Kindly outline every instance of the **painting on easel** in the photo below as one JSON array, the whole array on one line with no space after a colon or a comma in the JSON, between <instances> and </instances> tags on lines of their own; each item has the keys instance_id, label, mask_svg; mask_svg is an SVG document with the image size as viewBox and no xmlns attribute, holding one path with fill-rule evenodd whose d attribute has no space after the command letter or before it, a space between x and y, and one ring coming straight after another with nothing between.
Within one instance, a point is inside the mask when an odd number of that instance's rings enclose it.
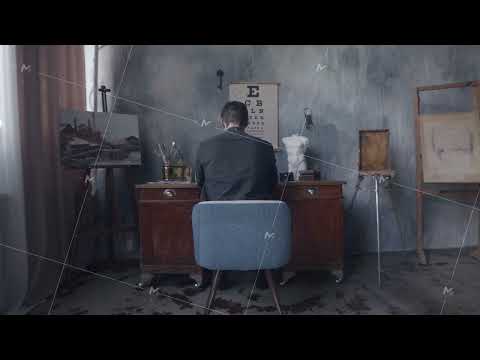
<instances>
[{"instance_id":1,"label":"painting on easel","mask_svg":"<svg viewBox=\"0 0 480 360\"><path fill-rule=\"evenodd\" d=\"M379 129L375 130L359 130L359 170L362 175L390 175L394 173L391 170L389 148L390 144L389 141L389 129Z\"/></svg>"},{"instance_id":2,"label":"painting on easel","mask_svg":"<svg viewBox=\"0 0 480 360\"><path fill-rule=\"evenodd\" d=\"M139 133L138 119L136 115L108 113L97 113L82 111L67 110L62 113L59 125L60 149L61 162L64 167L71 168L89 168L94 167L96 161L96 167L116 167L141 165L141 157ZM97 155L101 147L101 153Z\"/></svg>"}]
</instances>

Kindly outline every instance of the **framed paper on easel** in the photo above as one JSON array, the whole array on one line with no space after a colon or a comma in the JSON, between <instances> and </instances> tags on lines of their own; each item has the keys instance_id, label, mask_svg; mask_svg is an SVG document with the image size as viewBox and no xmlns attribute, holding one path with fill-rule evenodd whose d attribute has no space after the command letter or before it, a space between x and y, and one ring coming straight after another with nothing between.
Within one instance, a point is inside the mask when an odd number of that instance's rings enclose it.
<instances>
[{"instance_id":1,"label":"framed paper on easel","mask_svg":"<svg viewBox=\"0 0 480 360\"><path fill-rule=\"evenodd\" d=\"M480 183L480 120L475 112L460 112L454 113L419 115L423 173L423 181L426 183Z\"/></svg>"},{"instance_id":2,"label":"framed paper on easel","mask_svg":"<svg viewBox=\"0 0 480 360\"><path fill-rule=\"evenodd\" d=\"M278 129L279 119L279 83L253 82L232 82L229 86L229 101L240 101L246 105L249 113L249 124L245 131L249 134L267 141L271 143L274 149L278 149L279 143L279 133Z\"/></svg>"},{"instance_id":3,"label":"framed paper on easel","mask_svg":"<svg viewBox=\"0 0 480 360\"><path fill-rule=\"evenodd\" d=\"M476 185L480 184L480 81L471 81L469 82L417 87L415 91L414 105L415 109L416 155L416 221L417 225L416 236L418 263L426 265L428 262L424 250L423 227L424 229L423 200L425 194L444 196L450 198L459 191L444 190L439 192L424 191L424 184L469 184ZM419 94L426 92L450 89L461 89L464 88L472 88L473 111L469 112L463 112L432 114L422 114ZM478 192L478 188L473 190L465 189L459 193L472 195ZM472 255L480 258L480 246Z\"/></svg>"},{"instance_id":4,"label":"framed paper on easel","mask_svg":"<svg viewBox=\"0 0 480 360\"><path fill-rule=\"evenodd\" d=\"M369 176L379 175L388 176L392 176L393 174L390 163L389 147L390 143L389 136L389 129L378 129L374 130L359 130L359 169L360 175Z\"/></svg>"}]
</instances>

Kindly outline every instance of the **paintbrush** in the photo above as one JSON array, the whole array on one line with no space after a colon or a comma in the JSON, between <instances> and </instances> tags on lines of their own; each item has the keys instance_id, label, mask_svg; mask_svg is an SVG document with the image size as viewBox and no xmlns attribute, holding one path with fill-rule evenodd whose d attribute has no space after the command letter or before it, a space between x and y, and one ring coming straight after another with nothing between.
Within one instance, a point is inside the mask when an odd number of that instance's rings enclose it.
<instances>
[{"instance_id":1,"label":"paintbrush","mask_svg":"<svg viewBox=\"0 0 480 360\"><path fill-rule=\"evenodd\" d=\"M176 163L177 162L178 154L175 141L172 141L171 149L170 150L170 154L172 163Z\"/></svg>"},{"instance_id":2,"label":"paintbrush","mask_svg":"<svg viewBox=\"0 0 480 360\"><path fill-rule=\"evenodd\" d=\"M161 146L162 150L165 155L166 159L169 159L168 152L168 151L165 145L162 143Z\"/></svg>"},{"instance_id":3,"label":"paintbrush","mask_svg":"<svg viewBox=\"0 0 480 360\"><path fill-rule=\"evenodd\" d=\"M164 150L162 146L164 144L157 144L158 148L155 152L160 155L164 163L168 163L168 161Z\"/></svg>"}]
</instances>

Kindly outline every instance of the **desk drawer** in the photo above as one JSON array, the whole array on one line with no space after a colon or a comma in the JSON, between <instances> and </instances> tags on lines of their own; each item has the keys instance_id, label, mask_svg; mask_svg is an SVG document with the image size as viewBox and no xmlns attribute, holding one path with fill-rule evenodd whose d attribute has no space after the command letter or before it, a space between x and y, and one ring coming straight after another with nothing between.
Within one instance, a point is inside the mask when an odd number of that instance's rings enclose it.
<instances>
[{"instance_id":1,"label":"desk drawer","mask_svg":"<svg viewBox=\"0 0 480 360\"><path fill-rule=\"evenodd\" d=\"M339 186L332 186L306 185L304 186L287 187L284 196L285 200L300 200L333 199L337 199L342 197L342 188Z\"/></svg>"},{"instance_id":2,"label":"desk drawer","mask_svg":"<svg viewBox=\"0 0 480 360\"><path fill-rule=\"evenodd\" d=\"M137 195L138 201L147 200L199 200L200 196L200 190L193 188L172 188L164 187L166 188L144 189L138 189Z\"/></svg>"}]
</instances>

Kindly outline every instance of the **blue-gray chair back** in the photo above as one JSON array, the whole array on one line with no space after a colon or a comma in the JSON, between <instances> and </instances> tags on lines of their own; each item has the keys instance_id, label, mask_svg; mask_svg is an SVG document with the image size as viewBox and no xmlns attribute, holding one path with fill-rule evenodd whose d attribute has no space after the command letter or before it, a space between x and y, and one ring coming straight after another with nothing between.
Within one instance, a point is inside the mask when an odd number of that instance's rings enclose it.
<instances>
[{"instance_id":1,"label":"blue-gray chair back","mask_svg":"<svg viewBox=\"0 0 480 360\"><path fill-rule=\"evenodd\" d=\"M192 219L195 259L198 265L204 268L212 270L237 270L246 271L250 270L277 269L287 264L290 260L292 237L290 210L285 202L276 201L238 200L236 201L209 201L197 203L193 208Z\"/></svg>"}]
</instances>

